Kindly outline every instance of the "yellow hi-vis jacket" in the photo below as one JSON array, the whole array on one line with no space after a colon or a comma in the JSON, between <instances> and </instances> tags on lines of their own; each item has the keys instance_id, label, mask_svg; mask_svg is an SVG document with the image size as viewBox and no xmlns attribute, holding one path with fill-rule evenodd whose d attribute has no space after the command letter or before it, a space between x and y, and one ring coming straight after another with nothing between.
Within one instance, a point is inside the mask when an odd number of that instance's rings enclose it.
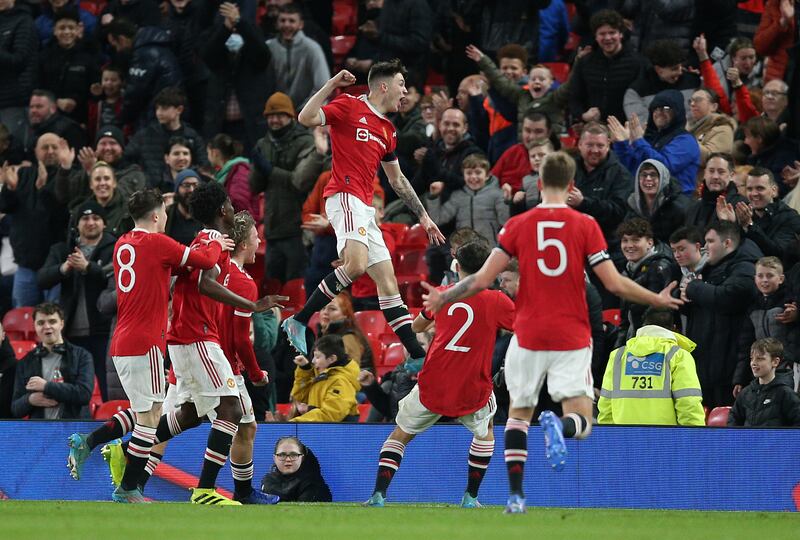
<instances>
[{"instance_id":1,"label":"yellow hi-vis jacket","mask_svg":"<svg viewBox=\"0 0 800 540\"><path fill-rule=\"evenodd\" d=\"M696 347L695 343L680 334L658 326L646 325L639 329L635 337L628 340L625 346L612 352L603 378L601 393L598 403L598 423L603 424L688 425L703 426L705 422L701 391L694 360L690 352Z\"/></svg>"}]
</instances>

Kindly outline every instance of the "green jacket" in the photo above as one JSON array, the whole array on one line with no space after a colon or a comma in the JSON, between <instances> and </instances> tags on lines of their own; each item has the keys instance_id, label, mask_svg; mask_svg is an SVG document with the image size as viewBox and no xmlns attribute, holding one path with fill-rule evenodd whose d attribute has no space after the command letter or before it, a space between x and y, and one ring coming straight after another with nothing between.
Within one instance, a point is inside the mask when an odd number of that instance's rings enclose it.
<instances>
[{"instance_id":1,"label":"green jacket","mask_svg":"<svg viewBox=\"0 0 800 540\"><path fill-rule=\"evenodd\" d=\"M625 346L612 352L603 378L601 393L598 403L598 422L602 424L623 424L701 426L705 425L705 416L702 404L702 396L694 360L690 352L696 347L694 342L679 334L654 325L645 325L638 330L636 336L628 340Z\"/></svg>"},{"instance_id":2,"label":"green jacket","mask_svg":"<svg viewBox=\"0 0 800 540\"><path fill-rule=\"evenodd\" d=\"M552 132L556 134L566 131L564 112L569 102L569 95L572 77L571 73L567 81L554 90L548 91L542 98L534 99L526 88L522 88L516 83L505 77L492 60L485 54L478 62L478 67L487 77L492 87L502 96L517 106L517 116L518 140L522 142L522 130L524 117L530 111L540 112L548 117L552 126Z\"/></svg>"},{"instance_id":3,"label":"green jacket","mask_svg":"<svg viewBox=\"0 0 800 540\"><path fill-rule=\"evenodd\" d=\"M311 132L293 120L289 125L275 132L270 131L256 143L249 181L252 194L265 193L264 233L267 240L301 236L301 213L303 203L322 172L323 156L317 152Z\"/></svg>"}]
</instances>

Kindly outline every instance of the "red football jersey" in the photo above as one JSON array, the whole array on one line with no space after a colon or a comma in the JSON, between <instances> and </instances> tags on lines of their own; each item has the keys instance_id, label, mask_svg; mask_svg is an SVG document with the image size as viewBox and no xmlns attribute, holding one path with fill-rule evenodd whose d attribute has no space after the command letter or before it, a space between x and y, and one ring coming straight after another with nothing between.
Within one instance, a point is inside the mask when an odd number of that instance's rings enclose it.
<instances>
[{"instance_id":1,"label":"red football jersey","mask_svg":"<svg viewBox=\"0 0 800 540\"><path fill-rule=\"evenodd\" d=\"M457 417L473 413L486 405L493 388L491 368L496 336L498 329L511 330L514 323L514 303L502 292L494 290L485 290L471 297L447 305L433 316L436 332L418 378L420 401L430 411L449 417ZM431 313L426 311L422 315L431 320Z\"/></svg>"},{"instance_id":2,"label":"red football jersey","mask_svg":"<svg viewBox=\"0 0 800 540\"><path fill-rule=\"evenodd\" d=\"M195 268L190 272L182 274L177 279L173 295L173 312L171 328L167 340L169 344L189 344L202 341L220 342L218 323L222 304L200 293L198 286L200 277L200 269ZM215 265L219 270L217 281L223 285L229 270L230 253L226 251L220 254ZM217 238L222 234L215 230L203 229L196 236L191 246L200 245L206 240Z\"/></svg>"},{"instance_id":3,"label":"red football jersey","mask_svg":"<svg viewBox=\"0 0 800 540\"><path fill-rule=\"evenodd\" d=\"M195 246L191 249L164 235L136 228L125 234L116 242L113 259L117 298L117 324L111 341L110 354L114 356L143 356L154 347L158 347L161 352L165 352L168 317L169 287L172 270L188 264L211 268L221 253L221 246L217 243Z\"/></svg>"},{"instance_id":4,"label":"red football jersey","mask_svg":"<svg viewBox=\"0 0 800 540\"><path fill-rule=\"evenodd\" d=\"M520 273L519 289L515 300L517 317L513 328L520 346L530 350L547 351L576 350L588 347L591 341L584 272L586 263L593 266L609 259L606 242L598 225L592 217L574 210L564 205L542 204L523 214L510 219L498 235L498 246L510 256L518 258Z\"/></svg>"},{"instance_id":5,"label":"red football jersey","mask_svg":"<svg viewBox=\"0 0 800 540\"><path fill-rule=\"evenodd\" d=\"M229 305L223 304L220 320L220 328L221 346L232 367L234 374L239 375L241 371L246 370L250 378L260 382L262 376L249 335L252 312L233 307ZM258 299L258 291L256 283L250 275L234 261L231 261L226 287L231 291L246 299L253 301Z\"/></svg>"},{"instance_id":6,"label":"red football jersey","mask_svg":"<svg viewBox=\"0 0 800 540\"><path fill-rule=\"evenodd\" d=\"M330 137L332 152L332 163L331 178L322 195L326 198L336 193L345 192L353 195L369 206L372 206L373 190L373 182L379 163L397 161L394 151L397 141L395 126L368 102L366 94L357 97L344 93L321 108L323 125L330 125Z\"/></svg>"}]
</instances>

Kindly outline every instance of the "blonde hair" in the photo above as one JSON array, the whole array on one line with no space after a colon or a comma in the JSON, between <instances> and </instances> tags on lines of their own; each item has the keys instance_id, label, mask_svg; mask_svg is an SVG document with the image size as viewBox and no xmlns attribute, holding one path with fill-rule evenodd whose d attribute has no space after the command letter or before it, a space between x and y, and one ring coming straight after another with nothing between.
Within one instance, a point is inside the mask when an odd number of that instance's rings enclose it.
<instances>
[{"instance_id":1,"label":"blonde hair","mask_svg":"<svg viewBox=\"0 0 800 540\"><path fill-rule=\"evenodd\" d=\"M784 268L782 263L778 257L772 256L761 257L756 263L756 266L760 266L772 269L776 271L781 274L783 274Z\"/></svg>"},{"instance_id":2,"label":"blonde hair","mask_svg":"<svg viewBox=\"0 0 800 540\"><path fill-rule=\"evenodd\" d=\"M233 222L230 235L235 244L236 249L240 248L240 244L248 238L251 228L255 226L255 222L252 216L246 211L240 211L234 215Z\"/></svg>"}]
</instances>

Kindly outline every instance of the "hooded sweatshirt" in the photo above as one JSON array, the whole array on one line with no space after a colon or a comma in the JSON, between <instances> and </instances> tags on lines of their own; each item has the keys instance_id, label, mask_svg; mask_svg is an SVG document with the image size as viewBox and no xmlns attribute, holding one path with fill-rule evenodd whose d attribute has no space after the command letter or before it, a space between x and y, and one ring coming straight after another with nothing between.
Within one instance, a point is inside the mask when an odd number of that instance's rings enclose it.
<instances>
[{"instance_id":1,"label":"hooded sweatshirt","mask_svg":"<svg viewBox=\"0 0 800 540\"><path fill-rule=\"evenodd\" d=\"M669 171L664 164L654 159L647 159L638 166L634 179L634 190L627 200L627 213L624 220L640 217L650 222L655 239L661 242L667 243L672 232L684 224L690 200L681 193L677 185L673 182ZM651 165L657 169L659 176L659 186L652 210L648 209L647 204L641 192L640 183L638 179L640 171L646 165Z\"/></svg>"},{"instance_id":2,"label":"hooded sweatshirt","mask_svg":"<svg viewBox=\"0 0 800 540\"><path fill-rule=\"evenodd\" d=\"M686 116L683 96L679 91L671 89L657 93L650 104L646 131L643 137L632 142L626 141L613 142L613 148L622 163L633 173L644 159L654 159L663 163L678 182L683 193L689 194L695 190L696 178L700 163L700 150L697 140L685 130ZM673 112L673 120L661 130L657 128L653 119L653 111L660 107L669 107Z\"/></svg>"}]
</instances>

